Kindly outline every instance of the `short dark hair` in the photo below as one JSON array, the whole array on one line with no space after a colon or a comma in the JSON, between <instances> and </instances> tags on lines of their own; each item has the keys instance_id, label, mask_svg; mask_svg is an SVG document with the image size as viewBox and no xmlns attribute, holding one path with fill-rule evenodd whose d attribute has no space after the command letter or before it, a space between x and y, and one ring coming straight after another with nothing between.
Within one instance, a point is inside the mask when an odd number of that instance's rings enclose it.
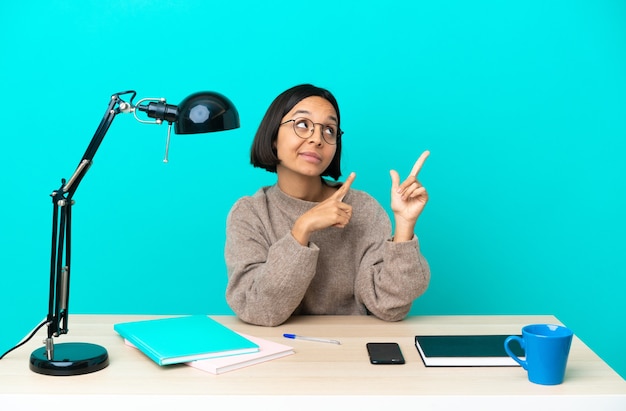
<instances>
[{"instance_id":1,"label":"short dark hair","mask_svg":"<svg viewBox=\"0 0 626 411\"><path fill-rule=\"evenodd\" d=\"M293 87L285 91L275 98L269 107L263 118L255 135L251 149L251 164L255 167L262 168L270 172L276 172L276 168L280 161L277 156L277 151L274 144L277 139L279 127L282 119L296 105L305 98L316 96L323 98L332 104L336 112L339 132L336 147L335 155L328 167L322 174L322 176L329 176L336 180L341 176L340 162L341 154L341 140L340 113L337 101L330 91L310 84L301 84Z\"/></svg>"}]
</instances>

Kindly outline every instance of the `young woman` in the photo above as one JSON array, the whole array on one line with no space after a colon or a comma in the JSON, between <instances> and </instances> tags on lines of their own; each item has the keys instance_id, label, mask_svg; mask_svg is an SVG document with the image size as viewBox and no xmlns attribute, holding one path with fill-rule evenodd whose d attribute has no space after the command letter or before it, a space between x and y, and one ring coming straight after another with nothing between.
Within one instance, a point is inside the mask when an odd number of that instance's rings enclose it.
<instances>
[{"instance_id":1,"label":"young woman","mask_svg":"<svg viewBox=\"0 0 626 411\"><path fill-rule=\"evenodd\" d=\"M267 326L277 326L295 315L373 315L387 321L397 321L406 317L413 301L426 291L430 278L430 269L420 250L413 228L428 199L427 192L417 179L417 175L429 153L425 151L416 162L408 178L400 184L398 172L391 170L391 208L395 221L395 232L392 236L390 219L379 203L367 193L349 188L356 177L352 172L343 184L333 183L324 177L339 178L342 137L339 107L333 95L325 89L306 84L284 91L272 102L259 127L252 145L251 164L277 174L277 184L259 189L253 196L243 197L234 204L228 216L225 258L228 271L227 302L240 319L249 323Z\"/></svg>"}]
</instances>

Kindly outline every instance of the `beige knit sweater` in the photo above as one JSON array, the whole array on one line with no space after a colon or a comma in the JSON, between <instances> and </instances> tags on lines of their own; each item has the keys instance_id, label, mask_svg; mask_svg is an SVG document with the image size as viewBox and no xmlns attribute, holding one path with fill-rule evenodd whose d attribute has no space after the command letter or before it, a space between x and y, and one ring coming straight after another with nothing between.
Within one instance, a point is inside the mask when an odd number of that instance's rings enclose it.
<instances>
[{"instance_id":1,"label":"beige knit sweater","mask_svg":"<svg viewBox=\"0 0 626 411\"><path fill-rule=\"evenodd\" d=\"M414 299L423 294L430 280L430 268L420 252L416 236L412 241L395 243L391 241L391 226L389 218L378 202L365 192L350 189L343 201L353 206L352 218L345 228L332 227L313 233L307 247L300 245L290 233L296 219L317 204L290 197L281 191L277 185L262 188L252 196L243 197L234 204L228 216L225 254L228 276L226 296L228 304L243 321L258 325L275 326L285 322L291 315L359 315L372 314L386 321L397 321L406 317Z\"/></svg>"}]
</instances>

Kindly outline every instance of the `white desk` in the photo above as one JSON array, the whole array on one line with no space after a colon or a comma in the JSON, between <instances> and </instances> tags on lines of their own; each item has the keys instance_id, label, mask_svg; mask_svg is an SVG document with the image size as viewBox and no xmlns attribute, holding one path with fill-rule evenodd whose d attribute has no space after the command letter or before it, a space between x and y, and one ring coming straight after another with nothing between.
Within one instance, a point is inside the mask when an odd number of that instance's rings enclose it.
<instances>
[{"instance_id":1,"label":"white desk","mask_svg":"<svg viewBox=\"0 0 626 411\"><path fill-rule=\"evenodd\" d=\"M560 323L552 316L416 316L397 323L389 323L367 316L307 316L295 318L283 325L273 328L248 325L231 316L213 316L217 320L237 331L291 345L297 354L220 375L214 375L183 365L159 367L137 350L127 346L113 329L113 323L159 317L153 316L72 315L70 319L70 334L55 339L57 343L75 341L95 343L107 347L111 364L102 371L81 376L55 377L37 374L29 370L29 355L40 346L45 334L45 328L26 345L11 353L0 362L0 407L3 411L40 408L49 406L63 410L84 409L162 409L170 407L178 409L212 409L216 406L245 406L257 409L332 410L344 407L353 410L376 409L455 409L558 410L626 410L626 382L580 340L574 336L564 383L556 386L540 386L528 382L526 372L520 367L426 368L414 346L414 334L519 334L522 326L531 323ZM394 341L399 343L406 359L405 365L370 365L364 344L371 341ZM342 345L283 339L283 332L338 339Z\"/></svg>"}]
</instances>

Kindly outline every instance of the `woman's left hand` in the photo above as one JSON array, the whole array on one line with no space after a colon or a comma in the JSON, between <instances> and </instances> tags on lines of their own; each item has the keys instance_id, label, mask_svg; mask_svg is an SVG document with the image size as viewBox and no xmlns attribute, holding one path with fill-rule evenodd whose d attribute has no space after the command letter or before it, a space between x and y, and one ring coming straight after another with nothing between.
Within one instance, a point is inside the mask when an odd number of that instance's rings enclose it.
<instances>
[{"instance_id":1,"label":"woman's left hand","mask_svg":"<svg viewBox=\"0 0 626 411\"><path fill-rule=\"evenodd\" d=\"M417 219L423 210L428 200L428 193L418 180L417 177L422 167L430 153L429 151L424 151L414 165L409 176L400 184L400 178L398 173L394 170L390 171L392 181L391 196L391 208L397 223L415 224Z\"/></svg>"}]
</instances>

